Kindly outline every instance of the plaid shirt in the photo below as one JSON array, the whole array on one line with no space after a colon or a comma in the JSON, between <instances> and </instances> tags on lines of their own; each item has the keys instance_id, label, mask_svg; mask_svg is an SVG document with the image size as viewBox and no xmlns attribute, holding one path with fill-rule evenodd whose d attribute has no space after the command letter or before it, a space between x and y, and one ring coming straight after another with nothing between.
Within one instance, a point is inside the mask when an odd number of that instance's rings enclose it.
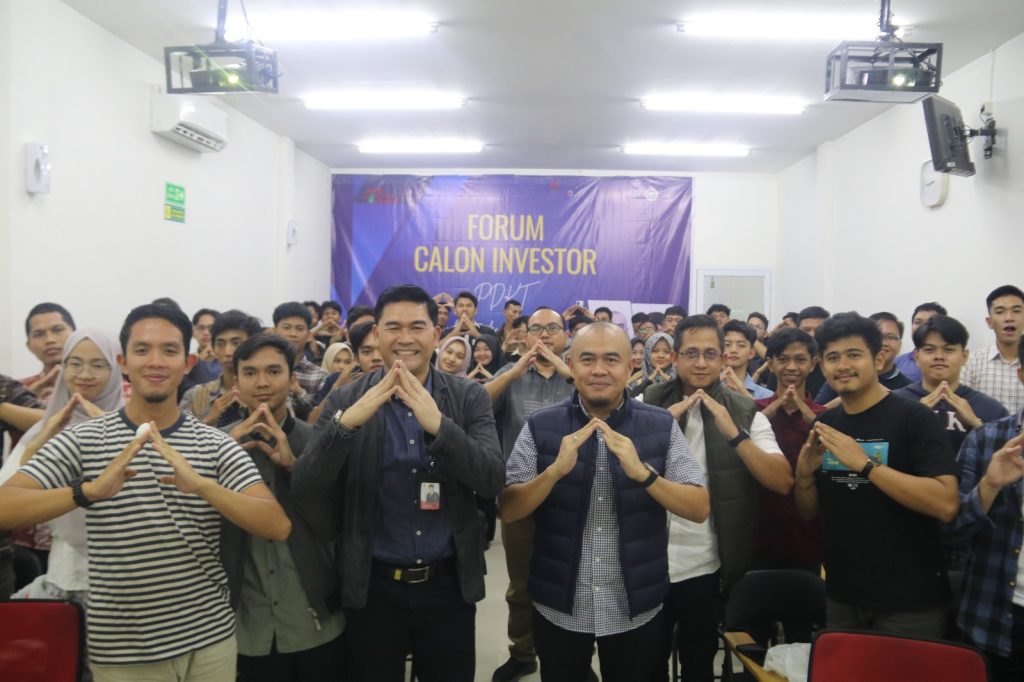
<instances>
[{"instance_id":1,"label":"plaid shirt","mask_svg":"<svg viewBox=\"0 0 1024 682\"><path fill-rule=\"evenodd\" d=\"M34 393L30 391L20 382L10 377L0 374L0 403L10 403L14 405L31 408L43 409L45 406ZM2 439L3 433L11 427L7 423L0 421L0 439ZM16 437L12 444L12 448L17 441ZM20 431L15 433L20 436Z\"/></svg>"},{"instance_id":2,"label":"plaid shirt","mask_svg":"<svg viewBox=\"0 0 1024 682\"><path fill-rule=\"evenodd\" d=\"M660 605L631 619L619 556L619 532L615 506L615 495L611 472L608 463L609 452L601 432L596 430L597 445L596 470L592 485L589 507L583 531L582 549L571 615L535 603L538 612L552 624L569 631L592 634L598 637L610 636L638 628L653 619L661 609ZM673 422L664 478L673 482L704 486L704 474L690 455L686 440L677 424ZM525 424L515 444L507 466L506 485L528 482L537 476L537 450L529 425Z\"/></svg>"},{"instance_id":3,"label":"plaid shirt","mask_svg":"<svg viewBox=\"0 0 1024 682\"><path fill-rule=\"evenodd\" d=\"M1016 357L1012 363L1003 359L997 346L990 346L971 354L961 373L961 383L1001 401L1011 414L1024 409L1024 386L1017 377L1017 371L1022 365Z\"/></svg>"},{"instance_id":4,"label":"plaid shirt","mask_svg":"<svg viewBox=\"0 0 1024 682\"><path fill-rule=\"evenodd\" d=\"M1023 412L985 424L972 431L962 445L957 458L960 480L960 511L954 522L946 528L954 544L971 547L957 622L968 637L980 648L1005 656L1011 655L1013 622L1012 615L1013 598L1018 571L1018 559L1022 546L1024 520L1021 505L1024 492L1024 481L1020 480L1000 491L987 515L981 510L978 486L994 453L1020 432Z\"/></svg>"}]
</instances>

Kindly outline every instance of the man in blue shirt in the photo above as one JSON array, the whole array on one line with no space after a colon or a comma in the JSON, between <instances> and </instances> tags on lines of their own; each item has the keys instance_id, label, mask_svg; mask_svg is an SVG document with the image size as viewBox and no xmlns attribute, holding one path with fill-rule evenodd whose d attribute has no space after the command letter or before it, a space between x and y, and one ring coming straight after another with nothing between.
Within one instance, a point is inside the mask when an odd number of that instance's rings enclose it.
<instances>
[{"instance_id":1,"label":"man in blue shirt","mask_svg":"<svg viewBox=\"0 0 1024 682\"><path fill-rule=\"evenodd\" d=\"M295 464L291 486L304 514L320 535L336 540L353 680L371 682L398 682L404 679L406 656L412 652L417 678L422 681L471 682L475 669L475 603L484 597L483 527L479 520L474 493L494 498L502 488L504 469L490 399L478 383L431 369L430 359L439 337L436 302L419 287L404 285L388 288L376 302L374 334L385 365L330 394L305 452Z\"/></svg>"},{"instance_id":2,"label":"man in blue shirt","mask_svg":"<svg viewBox=\"0 0 1024 682\"><path fill-rule=\"evenodd\" d=\"M992 682L1018 682L1024 678L1024 558L1021 554L1024 524L1024 460L1022 456L1024 410L1017 414L982 425L967 436L957 458L960 481L960 512L949 530L953 540L970 550L957 622L968 640L987 654ZM1024 371L1017 369L1018 379L1024 384ZM1024 344L1020 345L1018 356L1024 359Z\"/></svg>"}]
</instances>

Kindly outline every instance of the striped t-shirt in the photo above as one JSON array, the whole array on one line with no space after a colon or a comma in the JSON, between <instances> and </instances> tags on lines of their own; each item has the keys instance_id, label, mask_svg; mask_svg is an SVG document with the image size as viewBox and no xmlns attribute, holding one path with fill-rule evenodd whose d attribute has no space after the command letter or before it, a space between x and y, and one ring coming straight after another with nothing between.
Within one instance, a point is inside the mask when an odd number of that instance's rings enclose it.
<instances>
[{"instance_id":1,"label":"striped t-shirt","mask_svg":"<svg viewBox=\"0 0 1024 682\"><path fill-rule=\"evenodd\" d=\"M234 634L234 618L229 603L227 580L219 558L220 514L198 495L186 495L170 484L160 484L160 477L174 475L171 467L148 442L128 465L137 472L112 499L95 502L87 511L90 589L87 623L89 654L94 663L108 665L148 663L171 659L227 639ZM66 429L49 441L21 470L47 489L66 487L76 478L95 479L135 436L136 428L120 410ZM187 459L197 474L214 479L226 489L240 492L262 480L249 455L222 432L183 413L176 424L160 432L168 444Z\"/></svg>"}]
</instances>

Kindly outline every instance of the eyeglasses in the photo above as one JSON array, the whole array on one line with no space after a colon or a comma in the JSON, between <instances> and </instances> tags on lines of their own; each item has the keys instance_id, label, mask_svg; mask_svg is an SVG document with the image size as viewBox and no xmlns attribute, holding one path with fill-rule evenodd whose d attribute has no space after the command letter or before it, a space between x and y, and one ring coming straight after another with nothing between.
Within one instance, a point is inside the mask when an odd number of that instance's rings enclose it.
<instances>
[{"instance_id":1,"label":"eyeglasses","mask_svg":"<svg viewBox=\"0 0 1024 682\"><path fill-rule=\"evenodd\" d=\"M901 341L901 337L896 334L883 334L882 337L883 341L887 341L889 342L896 343Z\"/></svg>"},{"instance_id":2,"label":"eyeglasses","mask_svg":"<svg viewBox=\"0 0 1024 682\"><path fill-rule=\"evenodd\" d=\"M718 350L708 349L702 352L696 349L687 349L679 354L688 362L696 362L699 358L703 357L706 362L714 362L721 357L721 353Z\"/></svg>"},{"instance_id":3,"label":"eyeglasses","mask_svg":"<svg viewBox=\"0 0 1024 682\"><path fill-rule=\"evenodd\" d=\"M101 361L87 364L77 360L69 360L64 366L66 375L75 376L82 374L88 369L93 376L98 376L110 373L111 368L108 363Z\"/></svg>"},{"instance_id":4,"label":"eyeglasses","mask_svg":"<svg viewBox=\"0 0 1024 682\"><path fill-rule=\"evenodd\" d=\"M643 333L652 333L656 330L654 326L642 326L638 328L638 332Z\"/></svg>"},{"instance_id":5,"label":"eyeglasses","mask_svg":"<svg viewBox=\"0 0 1024 682\"><path fill-rule=\"evenodd\" d=\"M533 324L528 327L528 331L529 333L538 335L546 331L550 334L553 335L564 330L561 324L554 323L546 325Z\"/></svg>"},{"instance_id":6,"label":"eyeglasses","mask_svg":"<svg viewBox=\"0 0 1024 682\"><path fill-rule=\"evenodd\" d=\"M212 328L212 324L203 325L201 324L197 324L193 327L196 332L209 332Z\"/></svg>"}]
</instances>

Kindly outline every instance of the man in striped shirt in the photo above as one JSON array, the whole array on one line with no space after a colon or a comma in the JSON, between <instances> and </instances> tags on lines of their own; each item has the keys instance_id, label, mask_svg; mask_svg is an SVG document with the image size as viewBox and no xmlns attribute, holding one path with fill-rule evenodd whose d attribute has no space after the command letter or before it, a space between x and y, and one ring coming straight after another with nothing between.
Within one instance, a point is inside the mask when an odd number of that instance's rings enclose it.
<instances>
[{"instance_id":1,"label":"man in striped shirt","mask_svg":"<svg viewBox=\"0 0 1024 682\"><path fill-rule=\"evenodd\" d=\"M1024 409L1024 386L1016 379L1021 363L1018 357L1018 349L1024 326L1024 292L1014 285L1003 285L992 291L985 300L989 314L985 321L995 334L995 345L972 352L961 374L961 383L1001 401L1011 414Z\"/></svg>"},{"instance_id":2,"label":"man in striped shirt","mask_svg":"<svg viewBox=\"0 0 1024 682\"><path fill-rule=\"evenodd\" d=\"M80 507L88 508L87 521L91 597L87 619L91 668L96 682L159 680L196 682L235 679L234 618L218 551L221 515L253 534L276 540L286 540L292 525L260 477L250 457L225 434L180 412L175 398L178 385L193 361L187 354L192 325L184 314L165 306L145 305L131 311L121 331L122 356L117 359L132 382L133 394L124 408L67 429L51 440L0 491L0 529L44 522Z\"/></svg>"}]
</instances>

